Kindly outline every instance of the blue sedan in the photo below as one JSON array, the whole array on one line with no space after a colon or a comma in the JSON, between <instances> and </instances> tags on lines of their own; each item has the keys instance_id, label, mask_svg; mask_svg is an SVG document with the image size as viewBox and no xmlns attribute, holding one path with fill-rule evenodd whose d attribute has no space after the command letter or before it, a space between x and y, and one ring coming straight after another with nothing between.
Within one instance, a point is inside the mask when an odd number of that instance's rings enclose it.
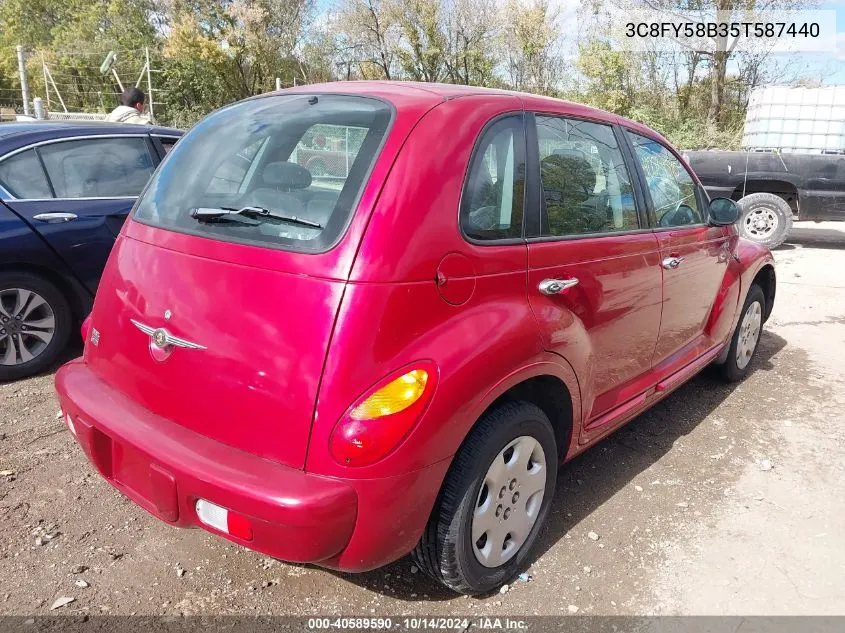
<instances>
[{"instance_id":1,"label":"blue sedan","mask_svg":"<svg viewBox=\"0 0 845 633\"><path fill-rule=\"evenodd\" d=\"M179 130L149 126L70 122L0 123L0 382L36 374L49 367L66 346L72 332L90 310L99 280L115 239L133 205L156 167L182 134Z\"/></svg>"}]
</instances>

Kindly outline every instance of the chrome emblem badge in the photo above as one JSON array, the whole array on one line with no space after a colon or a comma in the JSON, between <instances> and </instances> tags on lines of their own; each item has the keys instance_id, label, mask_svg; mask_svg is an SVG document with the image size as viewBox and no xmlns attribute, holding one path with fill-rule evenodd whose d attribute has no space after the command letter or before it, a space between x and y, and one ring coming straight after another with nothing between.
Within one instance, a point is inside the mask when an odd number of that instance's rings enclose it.
<instances>
[{"instance_id":1,"label":"chrome emblem badge","mask_svg":"<svg viewBox=\"0 0 845 633\"><path fill-rule=\"evenodd\" d=\"M155 330L152 335L152 340L158 347L163 348L167 346L168 337L168 333L165 329L161 328Z\"/></svg>"},{"instance_id":2,"label":"chrome emblem badge","mask_svg":"<svg viewBox=\"0 0 845 633\"><path fill-rule=\"evenodd\" d=\"M138 329L149 337L150 341L149 346L150 352L154 359L158 361L162 361L169 357L174 348L178 348L198 350L203 350L207 349L205 346L174 336L166 328L154 328L130 318L131 323Z\"/></svg>"}]
</instances>

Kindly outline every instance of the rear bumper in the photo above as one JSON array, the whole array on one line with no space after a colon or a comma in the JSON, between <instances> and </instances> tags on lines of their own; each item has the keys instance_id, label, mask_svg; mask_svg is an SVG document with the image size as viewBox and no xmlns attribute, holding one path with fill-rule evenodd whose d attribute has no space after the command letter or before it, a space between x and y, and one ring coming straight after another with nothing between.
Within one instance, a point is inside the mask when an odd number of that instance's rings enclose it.
<instances>
[{"instance_id":1,"label":"rear bumper","mask_svg":"<svg viewBox=\"0 0 845 633\"><path fill-rule=\"evenodd\" d=\"M62 367L55 378L62 410L72 419L77 438L86 455L105 479L126 496L161 520L180 527L201 527L248 547L285 560L300 562L317 562L338 555L349 542L356 523L358 496L354 488L337 480L304 473L226 446L154 415L110 387L91 372L82 361L76 360ZM194 505L200 497L248 517L253 527L253 540L245 541L213 529L199 522Z\"/></svg>"},{"instance_id":2,"label":"rear bumper","mask_svg":"<svg viewBox=\"0 0 845 633\"><path fill-rule=\"evenodd\" d=\"M56 387L63 412L71 416L78 441L90 461L111 485L156 517L174 526L202 528L246 547L286 561L314 563L345 571L368 571L394 561L413 549L422 533L450 462L450 458L416 471L378 479L340 479L307 473L258 457L223 444L153 414L97 377L79 358L63 366L56 375ZM252 540L243 540L201 523L195 510L196 501L201 498L247 517L252 526Z\"/></svg>"}]
</instances>

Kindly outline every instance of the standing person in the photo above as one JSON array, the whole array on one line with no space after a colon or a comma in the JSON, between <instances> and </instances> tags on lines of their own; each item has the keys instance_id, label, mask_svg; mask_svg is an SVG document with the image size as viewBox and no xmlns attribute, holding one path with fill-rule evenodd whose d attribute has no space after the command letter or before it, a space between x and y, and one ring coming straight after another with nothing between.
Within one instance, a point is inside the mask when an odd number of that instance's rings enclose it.
<instances>
[{"instance_id":1,"label":"standing person","mask_svg":"<svg viewBox=\"0 0 845 633\"><path fill-rule=\"evenodd\" d=\"M124 123L149 124L150 120L148 116L144 114L145 96L143 92L135 87L128 87L123 92L119 98L121 104L110 113L105 121Z\"/></svg>"}]
</instances>

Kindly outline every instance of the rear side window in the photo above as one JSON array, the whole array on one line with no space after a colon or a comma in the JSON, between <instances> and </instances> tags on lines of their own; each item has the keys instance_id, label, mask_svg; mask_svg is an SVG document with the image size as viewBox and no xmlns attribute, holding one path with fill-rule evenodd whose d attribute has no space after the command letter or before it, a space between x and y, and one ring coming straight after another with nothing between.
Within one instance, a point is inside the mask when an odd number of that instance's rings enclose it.
<instances>
[{"instance_id":1,"label":"rear side window","mask_svg":"<svg viewBox=\"0 0 845 633\"><path fill-rule=\"evenodd\" d=\"M138 196L153 172L153 164L146 139L137 137L86 139L53 143L38 148L57 198L83 198L92 197L105 198Z\"/></svg>"},{"instance_id":2,"label":"rear side window","mask_svg":"<svg viewBox=\"0 0 845 633\"><path fill-rule=\"evenodd\" d=\"M392 119L392 108L380 100L364 97L319 94L315 95L278 95L241 102L210 115L174 146L167 161L153 178L134 215L138 221L168 229L224 240L306 252L321 252L331 247L344 231L386 136Z\"/></svg>"},{"instance_id":3,"label":"rear side window","mask_svg":"<svg viewBox=\"0 0 845 633\"><path fill-rule=\"evenodd\" d=\"M640 228L633 193L632 182L611 126L592 122L560 117L538 115L536 119L543 195L543 207L541 236L569 236L628 231Z\"/></svg>"},{"instance_id":4,"label":"rear side window","mask_svg":"<svg viewBox=\"0 0 845 633\"><path fill-rule=\"evenodd\" d=\"M510 116L498 120L486 129L474 152L461 200L461 225L466 237L477 240L495 240L521 237L525 186L525 146L523 122L521 116Z\"/></svg>"},{"instance_id":5,"label":"rear side window","mask_svg":"<svg viewBox=\"0 0 845 633\"><path fill-rule=\"evenodd\" d=\"M50 188L40 162L34 150L27 150L0 162L0 184L13 196L19 199L43 199L53 197Z\"/></svg>"}]
</instances>

